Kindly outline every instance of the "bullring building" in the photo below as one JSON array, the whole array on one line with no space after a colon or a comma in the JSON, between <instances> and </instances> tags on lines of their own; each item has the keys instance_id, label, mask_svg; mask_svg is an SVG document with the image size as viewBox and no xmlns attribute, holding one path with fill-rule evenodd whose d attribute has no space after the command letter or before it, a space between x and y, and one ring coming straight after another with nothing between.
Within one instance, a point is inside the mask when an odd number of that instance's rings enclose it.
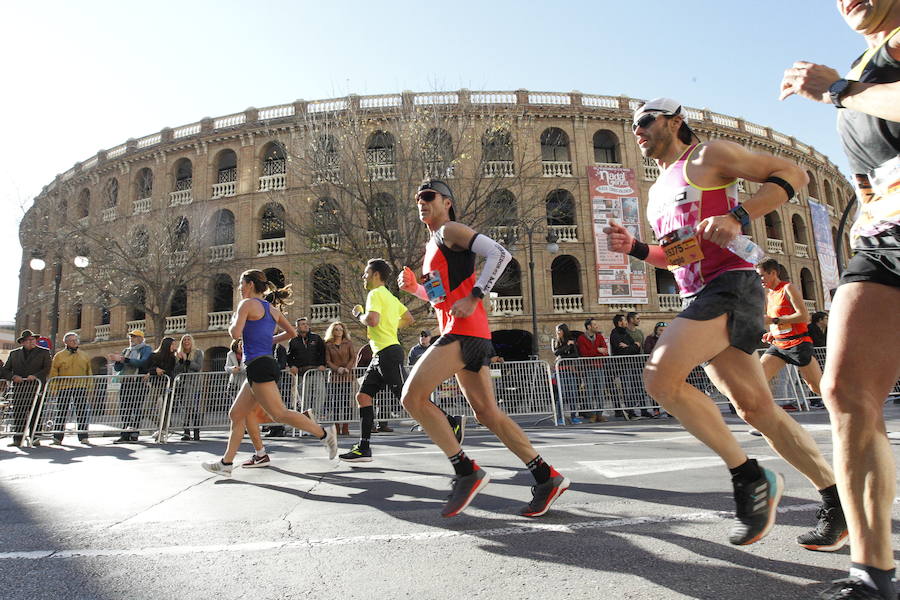
<instances>
[{"instance_id":1,"label":"bullring building","mask_svg":"<svg viewBox=\"0 0 900 600\"><path fill-rule=\"evenodd\" d=\"M105 354L126 346L129 329L145 329L154 345L158 328L175 338L188 331L206 352L208 368L221 368L230 340L226 331L237 296L237 278L245 268L263 269L273 281L294 285L289 317L308 316L319 333L334 319L352 323L349 308L365 299L359 275L366 259L381 256L396 266L420 267L426 232L414 213L414 190L423 177L439 177L453 187L458 218L509 245L514 259L486 302L492 330L504 333L501 347L513 357L529 354L533 317L542 357L550 359L549 342L557 322L580 330L587 315L600 318L608 335L612 313L639 310L646 326L673 318L681 306L670 272L607 254L600 230L607 217L621 220L646 242L654 239L645 216L647 192L658 173L655 162L642 158L630 129L632 112L642 100L621 96L515 91L503 92L458 90L452 92L404 93L297 102L211 118L133 139L84 159L46 185L22 220L20 238L23 249L16 327L41 332L77 330L99 373L105 370ZM810 146L762 125L703 109L685 107L692 128L702 140L721 138L792 160L808 173L809 183L794 199L757 221L745 232L786 267L811 312L826 308L828 283L824 284L819 254L837 251L847 260L847 240L838 238L838 220L853 190L834 164ZM413 300L418 330L437 325L425 306ZM740 181L742 200L759 185ZM87 255L89 267L74 265L75 255ZM47 265L42 271L32 268L35 256ZM363 332L350 327L358 346Z\"/></svg>"}]
</instances>

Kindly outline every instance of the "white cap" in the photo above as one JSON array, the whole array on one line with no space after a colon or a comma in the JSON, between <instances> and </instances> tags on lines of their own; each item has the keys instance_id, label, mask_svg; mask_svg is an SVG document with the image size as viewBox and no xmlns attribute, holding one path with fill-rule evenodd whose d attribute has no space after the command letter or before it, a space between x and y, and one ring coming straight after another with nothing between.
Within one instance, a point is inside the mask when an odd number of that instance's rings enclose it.
<instances>
[{"instance_id":1,"label":"white cap","mask_svg":"<svg viewBox=\"0 0 900 600\"><path fill-rule=\"evenodd\" d=\"M683 117L684 121L688 121L687 117L680 102L670 98L660 97L648 101L637 109L634 113L634 121L642 114L650 112L660 113L667 116L679 115Z\"/></svg>"}]
</instances>

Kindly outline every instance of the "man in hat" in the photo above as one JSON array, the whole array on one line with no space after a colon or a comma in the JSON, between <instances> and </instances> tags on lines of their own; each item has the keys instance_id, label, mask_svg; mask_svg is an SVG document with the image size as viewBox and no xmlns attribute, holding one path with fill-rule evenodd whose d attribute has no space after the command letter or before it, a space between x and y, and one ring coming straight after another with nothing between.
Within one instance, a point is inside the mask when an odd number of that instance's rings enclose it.
<instances>
[{"instance_id":1,"label":"man in hat","mask_svg":"<svg viewBox=\"0 0 900 600\"><path fill-rule=\"evenodd\" d=\"M32 429L38 416L36 411L28 419L28 414L35 399L36 393L46 381L51 367L51 359L49 351L37 345L39 335L26 328L16 340L22 346L10 352L7 362L0 370L2 378L12 381L13 385L10 397L13 432L24 432ZM23 433L14 433L11 446L21 447Z\"/></svg>"},{"instance_id":2,"label":"man in hat","mask_svg":"<svg viewBox=\"0 0 900 600\"><path fill-rule=\"evenodd\" d=\"M432 340L430 331L426 330L422 330L419 335L419 342L408 352L408 364L412 367L430 346Z\"/></svg>"},{"instance_id":3,"label":"man in hat","mask_svg":"<svg viewBox=\"0 0 900 600\"><path fill-rule=\"evenodd\" d=\"M728 540L735 545L750 545L765 536L773 525L783 489L783 477L748 458L718 410L700 390L685 381L695 367L702 364L711 380L730 400L743 420L762 432L773 449L810 480L822 496L823 506L815 529L798 537L798 544L810 550L835 551L845 543L847 534L833 473L808 432L775 404L755 350L764 328L765 295L753 265L725 247L755 218L761 218L787 201L808 179L803 169L785 159L749 151L738 144L721 139L695 144L681 104L669 98L654 98L634 112L632 129L643 157L655 159L662 173L649 191L647 216L661 245L650 246L638 240L620 224L611 221L605 229L610 250L628 254L659 268L672 269L683 300L683 309L668 327L649 358L643 374L649 394L692 433L720 456L731 474L737 513ZM762 184L743 205L739 203L738 183L740 178Z\"/></svg>"},{"instance_id":4,"label":"man in hat","mask_svg":"<svg viewBox=\"0 0 900 600\"><path fill-rule=\"evenodd\" d=\"M153 349L145 343L145 336L142 330L135 329L129 332L129 345L120 353L108 354L107 359L115 363L113 368L117 374L126 376L121 383L119 404L123 422L123 430L119 437L114 443L134 442L138 440L143 400L146 396L146 389L141 378L134 376L148 373L150 356Z\"/></svg>"},{"instance_id":5,"label":"man in hat","mask_svg":"<svg viewBox=\"0 0 900 600\"><path fill-rule=\"evenodd\" d=\"M398 287L433 305L442 333L416 363L404 386L402 401L404 406L445 454L455 472L450 498L442 511L442 516L451 517L461 513L490 480L490 475L465 454L444 413L429 400L434 389L451 376L455 376L478 421L490 429L530 470L537 484L532 487L533 498L519 513L525 516L542 516L569 486L569 480L542 459L520 427L498 407L490 375L490 359L494 352L483 298L497 282L511 258L509 252L498 243L455 220L453 193L445 181L427 180L420 186L415 198L420 220L425 224L431 237L426 247L421 280L407 266L398 278ZM476 255L485 258L483 271L476 277Z\"/></svg>"}]
</instances>

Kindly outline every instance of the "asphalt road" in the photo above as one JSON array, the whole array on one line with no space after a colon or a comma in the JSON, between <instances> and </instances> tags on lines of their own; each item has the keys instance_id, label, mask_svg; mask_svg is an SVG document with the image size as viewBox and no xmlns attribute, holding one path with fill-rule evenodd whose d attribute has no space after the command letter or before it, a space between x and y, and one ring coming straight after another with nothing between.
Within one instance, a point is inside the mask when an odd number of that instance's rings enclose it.
<instances>
[{"instance_id":1,"label":"asphalt road","mask_svg":"<svg viewBox=\"0 0 900 600\"><path fill-rule=\"evenodd\" d=\"M492 473L493 481L462 516L445 520L438 515L449 488L450 465L422 434L401 432L374 436L375 462L359 467L329 463L320 444L310 438L278 440L268 445L274 462L266 469L238 469L230 480L210 475L198 466L224 450L224 434L211 434L209 441L115 446L106 438L85 449L67 437L65 447L0 448L0 598L70 599L171 598L438 599L535 598L686 599L813 599L823 582L843 576L849 563L848 548L835 554L813 553L796 546L794 538L814 525L818 494L807 481L775 455L761 438L750 436L746 424L731 419L732 428L749 453L785 474L787 487L776 526L766 539L749 547L732 547L726 540L733 508L729 478L722 464L672 420L657 420L566 428L526 427L543 457L571 478L572 487L545 517L532 521L516 514L530 495L531 477L487 430L476 428L467 431L466 451ZM813 434L828 458L832 450L825 411L796 416ZM888 431L900 431L900 406L887 406ZM353 439L342 438L342 448L348 449Z\"/></svg>"}]
</instances>

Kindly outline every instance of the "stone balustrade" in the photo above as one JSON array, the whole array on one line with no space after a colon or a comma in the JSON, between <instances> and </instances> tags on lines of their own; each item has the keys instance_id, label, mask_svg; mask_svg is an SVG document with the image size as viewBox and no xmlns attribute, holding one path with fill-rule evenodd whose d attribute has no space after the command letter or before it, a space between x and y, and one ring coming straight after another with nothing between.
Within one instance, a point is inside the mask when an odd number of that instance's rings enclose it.
<instances>
[{"instance_id":1,"label":"stone balustrade","mask_svg":"<svg viewBox=\"0 0 900 600\"><path fill-rule=\"evenodd\" d=\"M339 247L340 238L340 234L336 233L329 233L325 234L320 234L316 236L316 242L319 247L326 248L333 248L335 249ZM373 233L372 231L367 233Z\"/></svg>"},{"instance_id":2,"label":"stone balustrade","mask_svg":"<svg viewBox=\"0 0 900 600\"><path fill-rule=\"evenodd\" d=\"M511 177L515 176L515 171L513 161L499 160L497 161L485 161L483 164L483 175L486 177Z\"/></svg>"},{"instance_id":3,"label":"stone balustrade","mask_svg":"<svg viewBox=\"0 0 900 600\"><path fill-rule=\"evenodd\" d=\"M571 161L542 161L542 177L572 177L572 165Z\"/></svg>"},{"instance_id":4,"label":"stone balustrade","mask_svg":"<svg viewBox=\"0 0 900 600\"><path fill-rule=\"evenodd\" d=\"M229 182L217 183L212 185L212 193L211 198L214 199L233 196L236 194L237 185L235 180Z\"/></svg>"},{"instance_id":5,"label":"stone balustrade","mask_svg":"<svg viewBox=\"0 0 900 600\"><path fill-rule=\"evenodd\" d=\"M210 261L215 262L228 260L232 260L234 257L234 243L229 244L223 244L209 247L210 255Z\"/></svg>"},{"instance_id":6,"label":"stone balustrade","mask_svg":"<svg viewBox=\"0 0 900 600\"><path fill-rule=\"evenodd\" d=\"M657 297L660 310L664 312L680 312L682 309L682 301L679 294L658 294Z\"/></svg>"},{"instance_id":7,"label":"stone balustrade","mask_svg":"<svg viewBox=\"0 0 900 600\"><path fill-rule=\"evenodd\" d=\"M796 243L794 245L795 251L795 255L800 258L809 258L808 246L806 244Z\"/></svg>"},{"instance_id":8,"label":"stone balustrade","mask_svg":"<svg viewBox=\"0 0 900 600\"><path fill-rule=\"evenodd\" d=\"M331 303L327 304L316 304L310 305L310 321L316 323L339 321L340 313L340 304L336 303Z\"/></svg>"},{"instance_id":9,"label":"stone balustrade","mask_svg":"<svg viewBox=\"0 0 900 600\"><path fill-rule=\"evenodd\" d=\"M164 332L165 334L178 333L183 333L187 331L187 315L179 315L177 316L172 316L166 317Z\"/></svg>"},{"instance_id":10,"label":"stone balustrade","mask_svg":"<svg viewBox=\"0 0 900 600\"><path fill-rule=\"evenodd\" d=\"M185 190L181 190L170 192L169 197L170 199L169 206L174 207L182 205L188 205L193 202L192 189L187 189Z\"/></svg>"},{"instance_id":11,"label":"stone balustrade","mask_svg":"<svg viewBox=\"0 0 900 600\"><path fill-rule=\"evenodd\" d=\"M141 214L149 213L151 209L152 205L152 198L142 198L137 200L133 201L132 206L133 207L132 214L136 215Z\"/></svg>"},{"instance_id":12,"label":"stone balustrade","mask_svg":"<svg viewBox=\"0 0 900 600\"><path fill-rule=\"evenodd\" d=\"M226 311L208 312L208 330L225 330L229 328L233 312L232 310Z\"/></svg>"},{"instance_id":13,"label":"stone balustrade","mask_svg":"<svg viewBox=\"0 0 900 600\"><path fill-rule=\"evenodd\" d=\"M396 180L396 175L395 164L369 164L367 168L368 170L368 176L371 181L391 181Z\"/></svg>"},{"instance_id":14,"label":"stone balustrade","mask_svg":"<svg viewBox=\"0 0 900 600\"><path fill-rule=\"evenodd\" d=\"M147 333L146 329L147 325L146 323L146 319L139 319L139 320L126 321L126 333L134 330L138 330L142 331L146 334Z\"/></svg>"},{"instance_id":15,"label":"stone balustrade","mask_svg":"<svg viewBox=\"0 0 900 600\"><path fill-rule=\"evenodd\" d=\"M573 243L578 242L577 233L578 225L549 225L549 230L556 234L557 242L562 243Z\"/></svg>"},{"instance_id":16,"label":"stone balustrade","mask_svg":"<svg viewBox=\"0 0 900 600\"><path fill-rule=\"evenodd\" d=\"M767 238L766 243L766 252L769 254L783 254L783 244L784 244L783 240L770 238Z\"/></svg>"},{"instance_id":17,"label":"stone balustrade","mask_svg":"<svg viewBox=\"0 0 900 600\"><path fill-rule=\"evenodd\" d=\"M583 303L583 294L576 294L572 295L553 295L552 300L554 313L580 313L584 312Z\"/></svg>"},{"instance_id":18,"label":"stone balustrade","mask_svg":"<svg viewBox=\"0 0 900 600\"><path fill-rule=\"evenodd\" d=\"M114 221L117 217L117 210L115 206L104 208L101 212L101 220L105 223Z\"/></svg>"},{"instance_id":19,"label":"stone balustrade","mask_svg":"<svg viewBox=\"0 0 900 600\"><path fill-rule=\"evenodd\" d=\"M261 257L275 255L285 255L285 237L280 238L258 240L258 251L257 256Z\"/></svg>"},{"instance_id":20,"label":"stone balustrade","mask_svg":"<svg viewBox=\"0 0 900 600\"><path fill-rule=\"evenodd\" d=\"M259 178L259 191L262 192L286 190L286 176L283 172L270 175L264 175Z\"/></svg>"},{"instance_id":21,"label":"stone balustrade","mask_svg":"<svg viewBox=\"0 0 900 600\"><path fill-rule=\"evenodd\" d=\"M811 314L815 312L816 312L816 301L814 300L805 299L803 300L808 312Z\"/></svg>"},{"instance_id":22,"label":"stone balustrade","mask_svg":"<svg viewBox=\"0 0 900 600\"><path fill-rule=\"evenodd\" d=\"M490 303L491 312L496 315L503 315L508 316L524 314L524 305L523 296L491 296Z\"/></svg>"},{"instance_id":23,"label":"stone balustrade","mask_svg":"<svg viewBox=\"0 0 900 600\"><path fill-rule=\"evenodd\" d=\"M105 341L110 339L110 324L104 324L95 326L94 341Z\"/></svg>"}]
</instances>

